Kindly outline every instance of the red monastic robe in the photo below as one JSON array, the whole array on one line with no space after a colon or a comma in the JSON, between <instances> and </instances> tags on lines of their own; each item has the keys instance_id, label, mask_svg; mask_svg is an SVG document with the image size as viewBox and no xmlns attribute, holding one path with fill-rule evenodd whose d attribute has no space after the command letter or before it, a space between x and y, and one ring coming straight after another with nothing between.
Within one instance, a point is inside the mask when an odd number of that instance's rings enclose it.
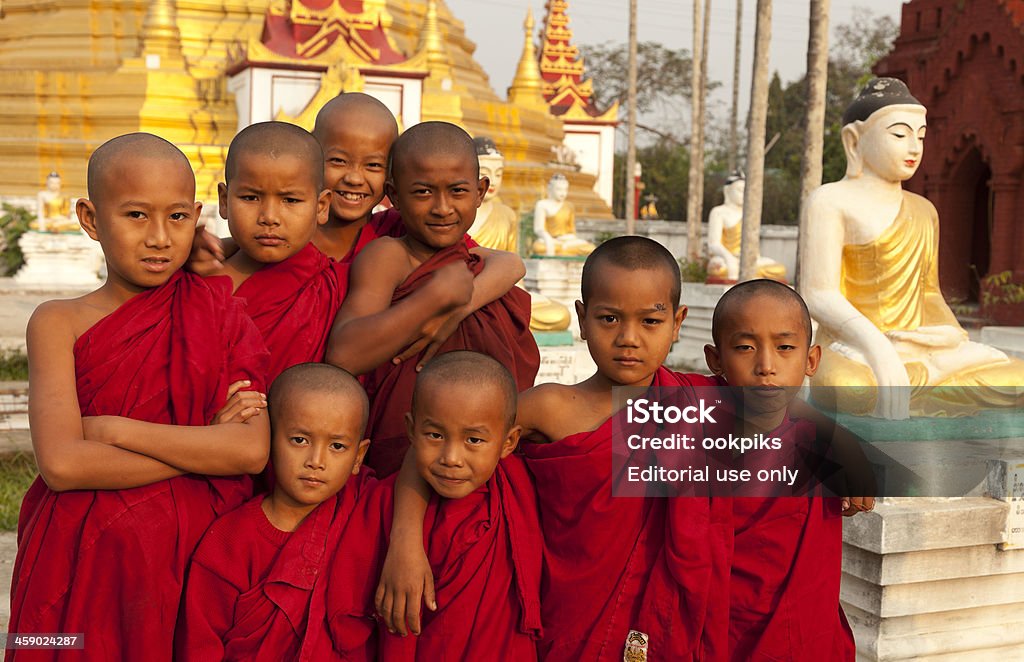
<instances>
[{"instance_id":1,"label":"red monastic robe","mask_svg":"<svg viewBox=\"0 0 1024 662\"><path fill-rule=\"evenodd\" d=\"M802 496L798 497L740 497L733 499L734 552L730 581L730 659L737 661L809 660L852 661L856 658L853 636L839 602L842 554L842 520L840 499L836 497ZM796 451L801 444L809 448L814 438L814 427L805 421L787 421L770 435L784 440L788 451ZM752 468L758 464L757 452L741 459L743 467ZM776 466L780 461L774 457L769 460Z\"/></svg>"},{"instance_id":2,"label":"red monastic robe","mask_svg":"<svg viewBox=\"0 0 1024 662\"><path fill-rule=\"evenodd\" d=\"M470 350L489 355L510 370L520 391L532 386L539 367L539 351L529 328L530 312L530 295L520 288L514 287L499 299L484 306L467 317L442 346L439 353L457 350ZM367 436L372 440L365 462L383 477L398 471L408 445L403 415L411 409L412 392L417 374L416 366L420 359L419 355L396 365L388 361L362 377L371 405ZM433 272L453 262L464 261L476 275L484 268L478 257L469 253L465 241L438 252L414 271L394 292L391 305L396 304L427 282Z\"/></svg>"},{"instance_id":3,"label":"red monastic robe","mask_svg":"<svg viewBox=\"0 0 1024 662\"><path fill-rule=\"evenodd\" d=\"M328 627L335 650L346 660L379 660L394 662L453 660L536 660L536 640L541 634L540 604L541 558L542 543L533 486L521 458L511 455L500 462L491 479L477 491L457 501L434 497L428 507L424 523L425 546L435 581L438 611L424 610L422 635L401 637L377 629L373 617L373 596L387 550L392 520L395 476L381 482L358 511L357 525L350 524L332 566L327 592Z\"/></svg>"},{"instance_id":4,"label":"red monastic robe","mask_svg":"<svg viewBox=\"0 0 1024 662\"><path fill-rule=\"evenodd\" d=\"M322 362L335 317L347 291L349 264L336 262L325 255L311 242L298 253L282 262L267 265L247 278L238 288L235 294L246 301L246 310L262 334L272 356L267 381L268 385L285 369L302 362Z\"/></svg>"},{"instance_id":5,"label":"red monastic robe","mask_svg":"<svg viewBox=\"0 0 1024 662\"><path fill-rule=\"evenodd\" d=\"M652 660L722 660L726 650L728 565L730 557L730 528L728 500L703 496L670 498L616 497L612 495L612 433L614 420L620 412L593 431L582 432L550 444L524 444L528 465L537 486L545 548L545 575L541 594L545 637L538 647L541 660L622 660L631 630L648 636L648 654ZM652 386L659 387L695 385L688 377L660 368Z\"/></svg>"},{"instance_id":6,"label":"red monastic robe","mask_svg":"<svg viewBox=\"0 0 1024 662\"><path fill-rule=\"evenodd\" d=\"M252 495L251 478L185 475L138 488L120 490L52 492L38 477L23 500L19 522L19 546L13 574L10 631L21 633L85 633L85 650L73 652L77 660L170 660L186 564L201 536L216 516L233 509ZM74 345L78 397L82 416L115 415L156 423L190 426L207 425L224 404L229 383L243 379L252 379L253 388L262 388L268 358L261 336L225 283L209 283L181 270L162 286L137 295L84 333ZM8 659L57 659L59 652L50 650L8 651Z\"/></svg>"},{"instance_id":7,"label":"red monastic robe","mask_svg":"<svg viewBox=\"0 0 1024 662\"><path fill-rule=\"evenodd\" d=\"M185 593L183 619L176 636L178 659L198 662L227 660L277 662L281 660L326 660L322 647L331 650L323 624L326 563L335 550L366 483L363 473L352 476L339 494L318 506L293 533L278 530L269 522L261 507L261 496L217 520L203 538L192 559Z\"/></svg>"}]
</instances>

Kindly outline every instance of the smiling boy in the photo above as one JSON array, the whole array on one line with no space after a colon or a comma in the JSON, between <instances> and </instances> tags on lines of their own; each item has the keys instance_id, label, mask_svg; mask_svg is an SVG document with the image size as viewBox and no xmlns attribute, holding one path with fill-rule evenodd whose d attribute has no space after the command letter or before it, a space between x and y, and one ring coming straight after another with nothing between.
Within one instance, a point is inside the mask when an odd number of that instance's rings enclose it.
<instances>
[{"instance_id":1,"label":"smiling boy","mask_svg":"<svg viewBox=\"0 0 1024 662\"><path fill-rule=\"evenodd\" d=\"M192 558L185 595L183 620L176 637L176 651L182 660L281 660L312 659L322 631L323 572L365 484L359 471L369 441L363 435L368 406L364 391L352 376L331 365L306 363L287 368L272 385L268 399L272 431L271 450L276 479L272 492L258 497L213 523Z\"/></svg>"},{"instance_id":2,"label":"smiling boy","mask_svg":"<svg viewBox=\"0 0 1024 662\"><path fill-rule=\"evenodd\" d=\"M390 178L385 189L402 216L407 233L400 238L383 237L369 244L352 264L349 293L337 317L328 347L327 360L362 376L371 402L369 434L373 441L366 463L385 476L397 471L408 445L401 418L409 409L418 366L426 359L423 353L411 360L394 361L417 338L422 320L430 317L437 306L463 310L471 295L472 277L484 267L477 256L468 252L466 237L489 183L481 176L472 137L456 126L445 122L425 122L409 129L393 144L389 162ZM456 315L439 352L468 348L492 356L512 372L520 389L532 386L539 364L539 353L529 328L530 306L528 294L513 286L503 297L461 318Z\"/></svg>"},{"instance_id":3,"label":"smiling boy","mask_svg":"<svg viewBox=\"0 0 1024 662\"><path fill-rule=\"evenodd\" d=\"M536 658L536 639L540 632L540 606L541 540L532 486L521 457L513 456L521 431L515 424L516 384L509 372L492 358L473 352L453 351L433 359L417 377L411 411L404 417L417 473L429 486L433 495L427 510L424 538L431 567L438 578L439 598L443 607L427 616L420 637L402 637L372 628L373 584L384 558L392 513L394 476L374 488L348 529L359 532L359 539L340 546L331 572L328 593L328 624L336 650L346 659L375 659L387 661L486 660L528 661ZM348 587L361 582L366 589L354 592Z\"/></svg>"}]
</instances>

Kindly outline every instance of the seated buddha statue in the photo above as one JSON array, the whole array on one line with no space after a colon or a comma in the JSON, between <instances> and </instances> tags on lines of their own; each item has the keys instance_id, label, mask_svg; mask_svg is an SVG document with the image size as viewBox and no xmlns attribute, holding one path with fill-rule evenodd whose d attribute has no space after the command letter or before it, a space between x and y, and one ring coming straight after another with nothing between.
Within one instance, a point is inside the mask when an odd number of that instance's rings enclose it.
<instances>
[{"instance_id":1,"label":"seated buddha statue","mask_svg":"<svg viewBox=\"0 0 1024 662\"><path fill-rule=\"evenodd\" d=\"M560 172L550 178L547 189L547 197L536 202L534 214L534 230L537 237L532 246L531 252L536 255L555 256L587 256L596 248L593 244L577 237L575 233L575 214L573 204L567 200L569 185L567 178Z\"/></svg>"},{"instance_id":2,"label":"seated buddha statue","mask_svg":"<svg viewBox=\"0 0 1024 662\"><path fill-rule=\"evenodd\" d=\"M727 178L723 187L724 203L710 210L708 221L707 245L709 258L708 265L708 279L735 281L739 275L745 180L741 174L735 173ZM759 256L757 263L757 277L782 281L786 281L786 269L784 265L764 256Z\"/></svg>"},{"instance_id":3,"label":"seated buddha statue","mask_svg":"<svg viewBox=\"0 0 1024 662\"><path fill-rule=\"evenodd\" d=\"M45 189L39 192L37 196L37 217L31 227L41 232L78 232L80 227L77 221L71 218L71 199L62 193L61 179L58 173L51 171L46 180Z\"/></svg>"},{"instance_id":4,"label":"seated buddha statue","mask_svg":"<svg viewBox=\"0 0 1024 662\"><path fill-rule=\"evenodd\" d=\"M922 160L927 111L900 80L883 78L871 80L843 115L842 141L848 163L844 179L824 185L811 194L804 209L805 242L801 251L801 292L819 326L817 342L823 346L823 357L811 386L841 387L813 393L815 398L842 411L899 420L909 415L952 416L973 413L977 408L1019 406L1024 402L1024 364L989 346L970 341L942 296L938 276L938 221L936 209L927 199L903 190L902 182L912 177Z\"/></svg>"},{"instance_id":5,"label":"seated buddha statue","mask_svg":"<svg viewBox=\"0 0 1024 662\"><path fill-rule=\"evenodd\" d=\"M498 197L503 177L504 158L493 141L487 137L474 138L480 169L480 176L489 178L490 185L477 212L476 218L468 233L479 244L488 248L516 253L518 249L518 217L514 210L502 203ZM561 330L567 329L571 320L568 308L538 293L531 293L531 329L538 331Z\"/></svg>"}]
</instances>

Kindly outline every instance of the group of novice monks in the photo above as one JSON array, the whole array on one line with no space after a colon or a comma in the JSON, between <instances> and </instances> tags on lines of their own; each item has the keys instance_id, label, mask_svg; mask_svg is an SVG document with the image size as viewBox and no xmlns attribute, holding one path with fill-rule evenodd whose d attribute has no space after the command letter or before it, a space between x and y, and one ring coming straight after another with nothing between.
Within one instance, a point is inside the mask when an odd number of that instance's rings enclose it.
<instances>
[{"instance_id":1,"label":"group of novice monks","mask_svg":"<svg viewBox=\"0 0 1024 662\"><path fill-rule=\"evenodd\" d=\"M524 273L519 257L477 247L466 234L486 190L471 138L456 125L428 121L398 135L395 119L383 105L365 94L343 94L322 108L312 134L288 123L268 122L243 129L230 144L218 204L232 237L221 242L199 228L194 176L186 156L164 139L141 133L116 137L95 150L88 164L88 197L76 204L81 227L103 247L108 279L90 295L41 304L28 324L31 431L40 476L23 498L9 632L84 634L82 649L8 649L7 659L147 660L853 660L853 640L839 605L841 517L872 507L870 498L613 497L610 471L615 387L727 385L762 388L769 403L743 424L784 436L801 425L786 414L792 388L816 370L821 348L811 344L808 310L792 289L764 280L735 287L719 303L707 357L714 377L677 374L662 366L684 318L677 262L660 244L636 236L604 242L586 261L577 311L597 372L579 385L534 384L540 357L529 328L529 296L514 286ZM394 208L373 215L386 194Z\"/></svg>"}]
</instances>

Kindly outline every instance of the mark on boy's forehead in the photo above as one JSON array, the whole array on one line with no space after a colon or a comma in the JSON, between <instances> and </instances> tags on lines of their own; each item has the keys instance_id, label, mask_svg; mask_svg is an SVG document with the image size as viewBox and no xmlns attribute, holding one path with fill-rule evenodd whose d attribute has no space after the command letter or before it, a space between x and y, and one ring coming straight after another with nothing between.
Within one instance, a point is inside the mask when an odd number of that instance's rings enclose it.
<instances>
[{"instance_id":1,"label":"mark on boy's forehead","mask_svg":"<svg viewBox=\"0 0 1024 662\"><path fill-rule=\"evenodd\" d=\"M663 311L667 310L667 308L664 304L660 303L656 303L658 304L655 304L655 310L659 311Z\"/></svg>"}]
</instances>

